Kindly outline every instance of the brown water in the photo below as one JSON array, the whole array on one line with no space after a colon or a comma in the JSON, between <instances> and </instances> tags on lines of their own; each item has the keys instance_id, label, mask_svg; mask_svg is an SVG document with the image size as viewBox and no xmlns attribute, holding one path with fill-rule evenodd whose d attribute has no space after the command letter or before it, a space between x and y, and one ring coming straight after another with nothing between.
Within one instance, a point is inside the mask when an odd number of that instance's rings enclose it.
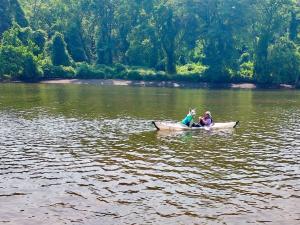
<instances>
[{"instance_id":1,"label":"brown water","mask_svg":"<svg viewBox=\"0 0 300 225\"><path fill-rule=\"evenodd\" d=\"M106 87L87 85L43 85L1 84L0 92L0 224L180 224L300 224L300 91L201 90L121 87ZM199 131L176 133L157 133L151 125L151 120L181 120L189 107L197 107L198 113L208 109L212 112L215 120L221 122L241 120L239 129L214 132Z\"/></svg>"}]
</instances>

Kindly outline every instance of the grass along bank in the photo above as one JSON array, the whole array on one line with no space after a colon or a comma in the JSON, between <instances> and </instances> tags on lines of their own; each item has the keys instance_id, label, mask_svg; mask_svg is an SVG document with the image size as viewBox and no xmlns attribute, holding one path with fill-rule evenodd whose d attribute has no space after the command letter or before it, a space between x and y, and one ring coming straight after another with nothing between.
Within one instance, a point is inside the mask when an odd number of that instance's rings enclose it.
<instances>
[{"instance_id":1,"label":"grass along bank","mask_svg":"<svg viewBox=\"0 0 300 225\"><path fill-rule=\"evenodd\" d=\"M166 72L161 70L157 70L150 68L134 66L129 66L118 63L110 66L99 64L76 63L71 66L50 66L48 65L43 69L44 73L43 77L39 80L66 79L114 79L138 81L165 81L188 82L194 82L223 83L254 83L251 73L249 76L237 76L228 74L225 79L216 82L208 73L206 73L207 68L200 64L188 64L180 66L177 66L177 74L169 74Z\"/></svg>"},{"instance_id":2,"label":"grass along bank","mask_svg":"<svg viewBox=\"0 0 300 225\"><path fill-rule=\"evenodd\" d=\"M181 66L177 66L177 73L172 75L165 72L143 67L128 66L121 64L116 64L111 66L103 65L92 65L85 63L77 63L75 68L71 67L57 66L52 66L52 70L45 71L45 75L41 81L43 83L50 83L65 84L69 83L78 84L116 85L127 86L140 86L163 87L173 87L196 88L239 88L243 89L266 88L282 88L286 89L296 88L292 85L278 84L269 85L259 84L255 82L252 76L228 76L228 79L222 82L213 82L206 73L206 67L199 64L189 64Z\"/></svg>"}]
</instances>

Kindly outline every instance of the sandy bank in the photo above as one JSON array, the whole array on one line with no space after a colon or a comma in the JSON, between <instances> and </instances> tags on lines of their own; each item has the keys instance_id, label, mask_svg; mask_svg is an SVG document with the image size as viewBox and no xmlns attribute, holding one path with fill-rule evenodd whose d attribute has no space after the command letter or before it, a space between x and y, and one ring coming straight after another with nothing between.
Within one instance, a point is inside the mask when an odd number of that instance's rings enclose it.
<instances>
[{"instance_id":1,"label":"sandy bank","mask_svg":"<svg viewBox=\"0 0 300 225\"><path fill-rule=\"evenodd\" d=\"M185 88L225 88L246 89L254 89L258 87L254 84L249 83L235 84L221 84L199 83L184 82L166 81L131 81L127 80L105 79L90 79L86 80L80 79L62 79L58 80L49 80L43 81L40 83L51 84L91 84L105 86L113 85L116 86L128 86L151 87L162 87Z\"/></svg>"}]
</instances>

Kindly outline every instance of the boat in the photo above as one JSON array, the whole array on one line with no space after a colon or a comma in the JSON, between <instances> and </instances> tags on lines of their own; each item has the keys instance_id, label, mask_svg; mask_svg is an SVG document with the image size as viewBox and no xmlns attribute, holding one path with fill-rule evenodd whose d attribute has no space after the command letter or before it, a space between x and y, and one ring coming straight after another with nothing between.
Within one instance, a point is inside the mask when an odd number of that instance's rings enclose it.
<instances>
[{"instance_id":1,"label":"boat","mask_svg":"<svg viewBox=\"0 0 300 225\"><path fill-rule=\"evenodd\" d=\"M208 130L225 129L236 128L239 123L239 121L233 122L217 123L213 123L213 124L209 126L197 127L189 127L181 123L169 122L162 122L152 121L152 123L158 131L159 130L177 131L192 130Z\"/></svg>"}]
</instances>

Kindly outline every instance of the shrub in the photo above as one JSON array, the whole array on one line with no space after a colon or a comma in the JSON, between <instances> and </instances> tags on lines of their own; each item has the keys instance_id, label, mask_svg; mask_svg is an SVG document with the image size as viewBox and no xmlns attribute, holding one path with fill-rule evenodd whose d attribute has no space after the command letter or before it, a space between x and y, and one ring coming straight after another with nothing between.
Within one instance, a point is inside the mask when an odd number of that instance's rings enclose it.
<instances>
[{"instance_id":1,"label":"shrub","mask_svg":"<svg viewBox=\"0 0 300 225\"><path fill-rule=\"evenodd\" d=\"M0 77L4 77L6 78L11 77L9 78L14 80L31 81L36 81L40 79L43 75L43 74L38 64L38 60L28 48L24 46L17 47L9 45L5 45L0 47Z\"/></svg>"},{"instance_id":2,"label":"shrub","mask_svg":"<svg viewBox=\"0 0 300 225\"><path fill-rule=\"evenodd\" d=\"M125 65L118 63L114 65L114 71L117 75L117 73L121 73L125 71L127 69Z\"/></svg>"},{"instance_id":3,"label":"shrub","mask_svg":"<svg viewBox=\"0 0 300 225\"><path fill-rule=\"evenodd\" d=\"M76 69L76 77L81 78L87 78L89 76L90 72L89 65L86 63L78 63Z\"/></svg>"},{"instance_id":4,"label":"shrub","mask_svg":"<svg viewBox=\"0 0 300 225\"><path fill-rule=\"evenodd\" d=\"M66 78L66 79L70 78L74 78L76 73L75 69L73 67L67 66L57 66L49 64L47 64L43 67L44 73L44 78L49 79L62 78Z\"/></svg>"},{"instance_id":5,"label":"shrub","mask_svg":"<svg viewBox=\"0 0 300 225\"><path fill-rule=\"evenodd\" d=\"M105 77L103 78L110 79L114 78L115 74L114 69L110 67L105 67L104 70Z\"/></svg>"},{"instance_id":6,"label":"shrub","mask_svg":"<svg viewBox=\"0 0 300 225\"><path fill-rule=\"evenodd\" d=\"M254 70L254 63L252 61L249 61L245 62L240 65L240 69L236 75L234 76L232 76L232 81L235 82L251 82L253 80Z\"/></svg>"},{"instance_id":7,"label":"shrub","mask_svg":"<svg viewBox=\"0 0 300 225\"><path fill-rule=\"evenodd\" d=\"M177 69L177 73L180 74L203 74L207 68L208 67L203 66L202 64L198 64L194 63L195 64L187 64L182 66L178 66Z\"/></svg>"},{"instance_id":8,"label":"shrub","mask_svg":"<svg viewBox=\"0 0 300 225\"><path fill-rule=\"evenodd\" d=\"M77 66L76 73L76 77L84 79L101 79L105 78L105 74L102 69L93 67L94 66L89 65L86 63L81 63Z\"/></svg>"},{"instance_id":9,"label":"shrub","mask_svg":"<svg viewBox=\"0 0 300 225\"><path fill-rule=\"evenodd\" d=\"M65 40L67 44L67 48L72 58L75 62L83 62L87 61L88 57L87 56L86 51L84 47L83 39L81 35L81 31L80 24L76 22L74 23L70 23L67 27L62 29L63 31L64 29L64 34Z\"/></svg>"},{"instance_id":10,"label":"shrub","mask_svg":"<svg viewBox=\"0 0 300 225\"><path fill-rule=\"evenodd\" d=\"M3 81L7 81L11 80L11 79L10 75L4 74L5 75L0 75L0 80Z\"/></svg>"},{"instance_id":11,"label":"shrub","mask_svg":"<svg viewBox=\"0 0 300 225\"><path fill-rule=\"evenodd\" d=\"M51 58L53 65L58 66L62 65L65 66L70 66L71 64L71 59L66 48L66 44L64 40L64 38L62 34L58 32L56 32L52 39L51 43L50 44L50 52Z\"/></svg>"},{"instance_id":12,"label":"shrub","mask_svg":"<svg viewBox=\"0 0 300 225\"><path fill-rule=\"evenodd\" d=\"M133 71L129 71L127 75L127 79L132 80L142 80L143 78L141 74L136 70L131 70Z\"/></svg>"},{"instance_id":13,"label":"shrub","mask_svg":"<svg viewBox=\"0 0 300 225\"><path fill-rule=\"evenodd\" d=\"M123 71L118 73L114 73L116 74L113 76L113 78L118 79L128 79L128 71L126 70Z\"/></svg>"},{"instance_id":14,"label":"shrub","mask_svg":"<svg viewBox=\"0 0 300 225\"><path fill-rule=\"evenodd\" d=\"M35 53L35 54L39 54L43 52L45 47L46 41L46 37L47 35L45 31L41 30L36 30L38 31L34 31L31 35L31 38L33 42L38 48L38 49Z\"/></svg>"},{"instance_id":15,"label":"shrub","mask_svg":"<svg viewBox=\"0 0 300 225\"><path fill-rule=\"evenodd\" d=\"M239 61L240 64L244 64L243 63L251 61L251 57L249 53L247 52L243 52L245 53L241 54Z\"/></svg>"},{"instance_id":16,"label":"shrub","mask_svg":"<svg viewBox=\"0 0 300 225\"><path fill-rule=\"evenodd\" d=\"M164 72L158 72L155 76L156 80L161 81L166 81L171 80L171 76L168 75Z\"/></svg>"}]
</instances>

